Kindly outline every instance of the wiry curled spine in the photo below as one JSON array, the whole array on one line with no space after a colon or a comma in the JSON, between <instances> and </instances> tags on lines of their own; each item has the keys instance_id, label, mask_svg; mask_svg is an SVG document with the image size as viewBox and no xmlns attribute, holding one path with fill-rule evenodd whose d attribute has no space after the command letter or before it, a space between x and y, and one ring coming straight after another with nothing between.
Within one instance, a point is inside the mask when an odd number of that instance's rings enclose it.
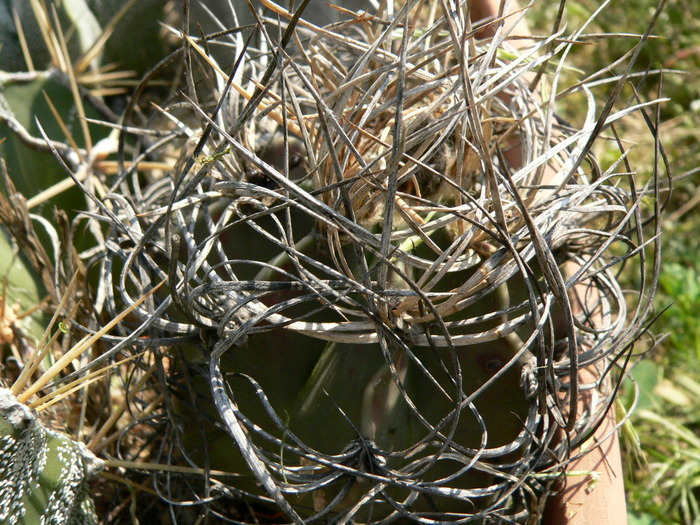
<instances>
[{"instance_id":1,"label":"wiry curled spine","mask_svg":"<svg viewBox=\"0 0 700 525\"><path fill-rule=\"evenodd\" d=\"M214 59L216 42L182 34L191 93L159 114L170 134L153 144L144 137L134 157L161 155L173 160L173 173L148 180L126 170L102 200L99 220L107 225L106 243L96 259L106 312L117 312L167 277L169 293L155 295L133 312L147 340L139 340L123 326L121 343L182 348L187 357L171 368L170 388L182 395L191 367L207 376L216 410L241 453L233 467L251 473L256 481L230 487L250 502L253 521L257 505L275 505L295 523L334 518L338 523L388 521L408 517L419 522L524 521L538 511L554 476L610 408L614 388L610 372L644 329L659 264L646 261L643 227L642 197L654 194L652 183L637 192L622 149L619 161L603 169L590 147L615 122L656 102L638 104L597 116L591 88L580 86L589 106L579 128L560 121L530 80L553 57L564 57L581 34L555 34L514 49L502 30L490 41L476 41L467 3L408 2L391 12L357 14L332 26L320 28L265 0L276 18L259 20L256 49L232 35L236 56L228 73ZM642 269L642 293L631 313L616 277L620 267L633 261ZM199 411L196 401L181 413ZM547 87L557 86L558 71Z\"/></svg>"}]
</instances>

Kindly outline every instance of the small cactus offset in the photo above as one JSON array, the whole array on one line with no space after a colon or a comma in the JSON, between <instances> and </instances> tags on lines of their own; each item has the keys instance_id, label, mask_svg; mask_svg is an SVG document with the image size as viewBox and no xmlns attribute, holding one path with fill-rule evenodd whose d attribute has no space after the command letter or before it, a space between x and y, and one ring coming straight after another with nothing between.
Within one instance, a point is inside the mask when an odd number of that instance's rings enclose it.
<instances>
[{"instance_id":1,"label":"small cactus offset","mask_svg":"<svg viewBox=\"0 0 700 525\"><path fill-rule=\"evenodd\" d=\"M33 411L15 397L10 389L0 388L0 523L9 525L62 524L90 525L99 523L89 493L88 480L103 468L103 462L94 456L82 443L73 441L68 437L43 426Z\"/></svg>"}]
</instances>

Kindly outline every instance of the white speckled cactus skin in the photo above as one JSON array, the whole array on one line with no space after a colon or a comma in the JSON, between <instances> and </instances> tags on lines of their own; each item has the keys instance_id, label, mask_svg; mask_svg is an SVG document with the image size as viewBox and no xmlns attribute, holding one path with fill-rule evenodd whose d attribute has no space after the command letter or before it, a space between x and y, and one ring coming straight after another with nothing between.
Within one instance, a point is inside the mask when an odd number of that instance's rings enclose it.
<instances>
[{"instance_id":1,"label":"white speckled cactus skin","mask_svg":"<svg viewBox=\"0 0 700 525\"><path fill-rule=\"evenodd\" d=\"M83 443L74 442L66 436L42 426L35 413L16 399L9 389L1 388L0 393L0 523L8 525L61 524L85 525L98 523L92 501L88 496L88 478L103 468L103 463L88 450Z\"/></svg>"}]
</instances>

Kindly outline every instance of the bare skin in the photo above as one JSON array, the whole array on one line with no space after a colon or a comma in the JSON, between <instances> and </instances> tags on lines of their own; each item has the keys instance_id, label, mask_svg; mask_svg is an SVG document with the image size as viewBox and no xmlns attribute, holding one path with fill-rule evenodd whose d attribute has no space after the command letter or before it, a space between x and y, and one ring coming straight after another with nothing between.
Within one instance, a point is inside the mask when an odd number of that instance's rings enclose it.
<instances>
[{"instance_id":1,"label":"bare skin","mask_svg":"<svg viewBox=\"0 0 700 525\"><path fill-rule=\"evenodd\" d=\"M542 521L543 525L626 525L627 515L619 440L615 429L615 414L610 410L586 447L587 453L569 463L564 489L549 501ZM473 21L497 19L504 14L501 0L474 0L470 7ZM524 19L518 21L517 13L521 7L516 0L511 0L508 11L514 15L504 22L507 30L516 36L529 36L530 32ZM487 26L477 35L482 39L493 35L495 30L494 26ZM582 370L579 376L580 381L590 380L592 371ZM519 42L525 45L527 40L513 40L513 45L517 48ZM597 474L573 475L588 472ZM517 166L516 158L510 160ZM547 172L543 182L547 184ZM580 403L585 404L587 400L581 399ZM513 148L511 152L517 152L518 148ZM572 451L574 455L581 451Z\"/></svg>"}]
</instances>

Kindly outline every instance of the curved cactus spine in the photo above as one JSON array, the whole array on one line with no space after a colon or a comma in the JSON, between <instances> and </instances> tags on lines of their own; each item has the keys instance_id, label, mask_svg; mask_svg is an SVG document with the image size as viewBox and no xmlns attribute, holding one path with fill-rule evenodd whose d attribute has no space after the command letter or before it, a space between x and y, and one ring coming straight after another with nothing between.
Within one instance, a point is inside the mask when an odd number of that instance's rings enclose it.
<instances>
[{"instance_id":1,"label":"curved cactus spine","mask_svg":"<svg viewBox=\"0 0 700 525\"><path fill-rule=\"evenodd\" d=\"M642 198L657 196L651 184L638 191L621 145L619 161L603 169L590 148L616 122L659 101L613 110L613 100L599 117L590 81L575 87L588 105L579 127L566 124L553 114L560 73L570 48L581 38L584 29L511 43L509 17L493 21L495 38L479 40L484 24L471 24L471 2L383 1L374 13L341 11L337 23L323 27L304 15L305 2L293 13L269 0L260 0L261 11L250 14L252 26L203 35L170 29L183 44L138 86L108 151L60 145L41 129L45 147L61 158L89 203L72 228L88 226L96 245L80 254L92 279L85 287L94 300L94 316L83 329L101 322L108 351L83 363L61 381L71 381L126 351L141 379L155 390L138 422L117 437L100 428L91 444L135 436L137 428L151 430L148 466L170 504L194 501L235 521L333 522L337 523L534 521L573 451L586 441L612 402L611 371L643 330L659 268L647 262L644 248L659 241L645 239ZM170 62L183 56L185 96L169 99L148 116L140 97ZM630 261L638 263L645 281L636 304L629 311L615 272ZM23 403L47 384L41 380L28 387L28 372L14 392ZM170 477L171 470L183 475L202 473L200 485ZM551 88L552 102L540 99Z\"/></svg>"}]
</instances>

